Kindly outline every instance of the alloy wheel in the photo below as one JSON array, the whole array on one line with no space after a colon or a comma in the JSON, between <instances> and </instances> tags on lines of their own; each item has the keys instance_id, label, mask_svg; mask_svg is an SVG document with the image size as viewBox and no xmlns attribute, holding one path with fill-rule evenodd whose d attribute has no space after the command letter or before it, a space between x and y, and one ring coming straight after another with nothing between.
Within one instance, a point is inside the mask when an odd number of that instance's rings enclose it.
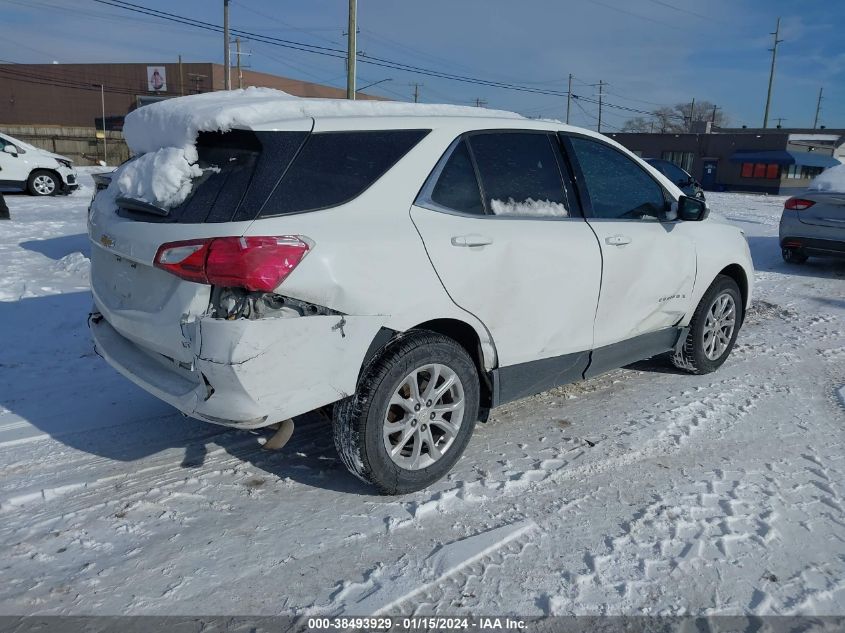
<instances>
[{"instance_id":1,"label":"alloy wheel","mask_svg":"<svg viewBox=\"0 0 845 633\"><path fill-rule=\"evenodd\" d=\"M465 404L464 388L458 375L444 364L428 364L415 369L400 382L389 402L383 425L383 436L384 446L393 462L405 470L418 470L430 466L440 459L453 445L463 421Z\"/></svg>"},{"instance_id":2,"label":"alloy wheel","mask_svg":"<svg viewBox=\"0 0 845 633\"><path fill-rule=\"evenodd\" d=\"M56 187L55 181L50 177L46 175L38 175L33 181L33 188L41 195L49 195L53 193Z\"/></svg>"},{"instance_id":3,"label":"alloy wheel","mask_svg":"<svg viewBox=\"0 0 845 633\"><path fill-rule=\"evenodd\" d=\"M703 347L706 357L712 361L719 359L725 352L729 346L736 326L736 305L733 295L727 292L723 292L716 297L707 311L703 331Z\"/></svg>"}]
</instances>

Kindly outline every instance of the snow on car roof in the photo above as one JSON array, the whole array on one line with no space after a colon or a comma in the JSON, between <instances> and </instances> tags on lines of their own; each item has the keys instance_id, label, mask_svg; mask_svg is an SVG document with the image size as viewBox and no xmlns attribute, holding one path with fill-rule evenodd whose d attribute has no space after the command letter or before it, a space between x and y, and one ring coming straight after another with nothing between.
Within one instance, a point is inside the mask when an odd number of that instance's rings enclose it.
<instances>
[{"instance_id":1,"label":"snow on car roof","mask_svg":"<svg viewBox=\"0 0 845 633\"><path fill-rule=\"evenodd\" d=\"M355 101L339 99L317 99L296 97L282 91L266 88L248 88L240 90L207 93L170 99L142 107L127 115L124 127L124 135L131 150L138 154L156 151L166 147L185 147L193 144L199 131L225 131L241 127L252 127L275 122L322 117L441 116L487 118L524 118L512 112L465 106L377 101Z\"/></svg>"},{"instance_id":2,"label":"snow on car roof","mask_svg":"<svg viewBox=\"0 0 845 633\"><path fill-rule=\"evenodd\" d=\"M814 191L829 191L839 193L845 192L845 164L840 164L829 168L813 179L809 185L807 190Z\"/></svg>"}]
</instances>

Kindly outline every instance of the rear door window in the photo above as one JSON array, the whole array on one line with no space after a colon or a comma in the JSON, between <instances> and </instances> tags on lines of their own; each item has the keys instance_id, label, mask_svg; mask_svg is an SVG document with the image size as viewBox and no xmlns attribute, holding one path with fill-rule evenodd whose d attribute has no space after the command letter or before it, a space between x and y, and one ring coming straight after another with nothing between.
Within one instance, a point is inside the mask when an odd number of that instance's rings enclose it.
<instances>
[{"instance_id":1,"label":"rear door window","mask_svg":"<svg viewBox=\"0 0 845 633\"><path fill-rule=\"evenodd\" d=\"M382 176L427 134L429 130L377 130L379 131L333 132L314 133L310 136L261 211L260 218L338 206L350 201L362 193Z\"/></svg>"},{"instance_id":2,"label":"rear door window","mask_svg":"<svg viewBox=\"0 0 845 633\"><path fill-rule=\"evenodd\" d=\"M469 135L469 143L478 168L485 206L489 213L500 216L552 217L568 217L570 213L553 138L546 133L520 132L487 132Z\"/></svg>"},{"instance_id":3,"label":"rear door window","mask_svg":"<svg viewBox=\"0 0 845 633\"><path fill-rule=\"evenodd\" d=\"M481 215L485 213L475 172L465 140L461 140L454 149L443 169L430 195L431 201L442 207L456 211L473 215Z\"/></svg>"}]
</instances>

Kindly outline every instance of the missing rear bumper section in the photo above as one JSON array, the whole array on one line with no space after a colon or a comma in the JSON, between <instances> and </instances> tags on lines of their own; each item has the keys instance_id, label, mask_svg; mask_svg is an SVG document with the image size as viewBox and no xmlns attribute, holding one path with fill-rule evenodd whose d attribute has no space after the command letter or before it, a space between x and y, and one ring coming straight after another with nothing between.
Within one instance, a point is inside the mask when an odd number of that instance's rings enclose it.
<instances>
[{"instance_id":1,"label":"missing rear bumper section","mask_svg":"<svg viewBox=\"0 0 845 633\"><path fill-rule=\"evenodd\" d=\"M383 324L383 317L371 316L318 315L305 318L222 319L206 315L193 322L190 348L194 356L193 364L180 363L145 347L143 342L133 341L131 332L118 332L100 312L95 312L89 320L96 351L120 373L139 386L189 416L217 424L242 428L257 428L285 420L339 400L354 392L359 370L369 346Z\"/></svg>"},{"instance_id":2,"label":"missing rear bumper section","mask_svg":"<svg viewBox=\"0 0 845 633\"><path fill-rule=\"evenodd\" d=\"M318 316L341 315L341 313L328 308L299 300L272 293L246 290L239 288L213 287L209 312L212 317L226 320L241 319L255 320L266 318L285 318L305 316Z\"/></svg>"}]
</instances>

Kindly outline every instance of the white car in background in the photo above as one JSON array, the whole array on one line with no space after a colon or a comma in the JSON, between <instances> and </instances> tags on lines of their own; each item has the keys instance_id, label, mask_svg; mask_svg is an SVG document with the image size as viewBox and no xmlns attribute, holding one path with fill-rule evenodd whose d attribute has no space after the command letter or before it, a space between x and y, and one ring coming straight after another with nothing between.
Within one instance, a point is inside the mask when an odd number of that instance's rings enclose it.
<instances>
[{"instance_id":1,"label":"white car in background","mask_svg":"<svg viewBox=\"0 0 845 633\"><path fill-rule=\"evenodd\" d=\"M686 196L659 172L607 137L554 122L481 115L406 114L405 105L347 105L303 106L224 132L200 132L189 195L169 208L118 191L120 185L144 191L133 179L151 171L158 185L176 172L155 173L178 150L166 148L126 164L93 202L89 223L95 308L89 320L97 351L123 375L189 416L243 429L265 427L334 403L333 433L339 455L351 472L389 495L419 490L445 475L464 452L476 422L498 405L662 353L671 353L676 365L695 374L715 371L729 356L751 298L753 268L748 246L739 229L709 219L705 202ZM190 128L190 123L158 121L154 105L137 116L148 121L135 132L140 140ZM236 112L214 112L212 97L184 103L219 120L237 121ZM399 113L373 117L374 110Z\"/></svg>"},{"instance_id":2,"label":"white car in background","mask_svg":"<svg viewBox=\"0 0 845 633\"><path fill-rule=\"evenodd\" d=\"M77 176L70 159L33 146L13 137L0 133L0 191L26 191L35 196L47 196L59 193L67 193L78 188Z\"/></svg>"}]
</instances>

